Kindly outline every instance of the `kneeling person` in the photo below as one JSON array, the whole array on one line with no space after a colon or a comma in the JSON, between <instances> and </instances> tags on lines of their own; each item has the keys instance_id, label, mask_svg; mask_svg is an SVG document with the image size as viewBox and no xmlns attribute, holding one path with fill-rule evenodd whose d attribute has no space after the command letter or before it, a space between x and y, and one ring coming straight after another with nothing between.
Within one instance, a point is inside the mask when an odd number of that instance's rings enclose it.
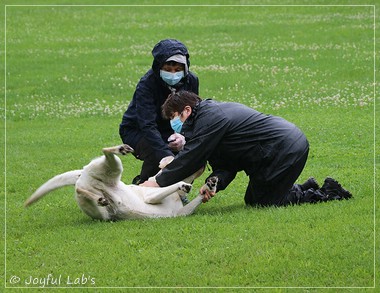
<instances>
[{"instance_id":1,"label":"kneeling person","mask_svg":"<svg viewBox=\"0 0 380 293\"><path fill-rule=\"evenodd\" d=\"M211 176L218 176L217 191L224 190L235 177L238 171L244 171L249 177L249 181L245 195L245 204L250 205L259 205L264 206L273 205L280 206L299 203L325 201L331 199L351 198L351 194L342 188L338 182L331 178L326 179L324 184L321 188L312 177L302 185L294 184L301 173L307 160L309 149L309 144L307 139L300 129L293 124L280 117L263 114L253 109L238 103L224 103L208 99L203 100L195 94L187 91L180 91L170 95L162 107L163 116L171 120L177 131L187 138L184 148L166 168L156 178L156 183L148 182L146 186L167 186L179 181L193 173L209 162L213 170ZM211 193L204 196L206 201L215 194Z\"/></svg>"}]
</instances>

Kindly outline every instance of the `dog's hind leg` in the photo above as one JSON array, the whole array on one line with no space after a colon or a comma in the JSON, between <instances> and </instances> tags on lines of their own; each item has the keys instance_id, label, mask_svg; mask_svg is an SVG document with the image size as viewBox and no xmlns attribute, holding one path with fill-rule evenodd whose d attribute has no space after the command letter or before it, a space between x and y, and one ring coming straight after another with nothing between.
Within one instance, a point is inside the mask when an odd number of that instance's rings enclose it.
<instances>
[{"instance_id":1,"label":"dog's hind leg","mask_svg":"<svg viewBox=\"0 0 380 293\"><path fill-rule=\"evenodd\" d=\"M113 147L103 148L102 151L105 156L107 161L110 168L114 168L116 169L119 167L120 163L120 161L115 158L115 155L126 155L134 151L129 145L125 144L123 145L115 146Z\"/></svg>"},{"instance_id":2,"label":"dog's hind leg","mask_svg":"<svg viewBox=\"0 0 380 293\"><path fill-rule=\"evenodd\" d=\"M125 155L129 153L133 152L133 148L126 144L113 147L103 148L102 151L104 155L104 161L100 161L101 165L98 176L101 172L103 175L103 179L107 181L108 180L115 181L113 180L119 181L123 170L123 167L120 159L115 155Z\"/></svg>"},{"instance_id":3,"label":"dog's hind leg","mask_svg":"<svg viewBox=\"0 0 380 293\"><path fill-rule=\"evenodd\" d=\"M77 187L76 190L77 193L92 201L93 201L97 202L97 205L101 206L105 206L109 205L109 204L108 200L104 197L98 195L94 193L84 189Z\"/></svg>"},{"instance_id":4,"label":"dog's hind leg","mask_svg":"<svg viewBox=\"0 0 380 293\"><path fill-rule=\"evenodd\" d=\"M104 148L102 150L105 155L111 154L120 155L125 155L134 151L133 148L126 144L117 146L112 147Z\"/></svg>"},{"instance_id":5,"label":"dog's hind leg","mask_svg":"<svg viewBox=\"0 0 380 293\"><path fill-rule=\"evenodd\" d=\"M92 218L102 220L111 220L112 216L109 211L112 211L112 204L104 196L100 196L88 190L82 188L76 187L76 198L78 205L82 211Z\"/></svg>"}]
</instances>

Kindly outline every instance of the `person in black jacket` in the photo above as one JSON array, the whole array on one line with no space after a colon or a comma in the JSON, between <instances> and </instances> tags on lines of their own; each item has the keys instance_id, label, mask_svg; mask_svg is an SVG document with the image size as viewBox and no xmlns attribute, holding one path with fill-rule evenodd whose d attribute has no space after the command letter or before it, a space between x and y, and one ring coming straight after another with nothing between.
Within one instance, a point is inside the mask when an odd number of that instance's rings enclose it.
<instances>
[{"instance_id":1,"label":"person in black jacket","mask_svg":"<svg viewBox=\"0 0 380 293\"><path fill-rule=\"evenodd\" d=\"M155 175L159 170L159 163L162 158L176 153L183 147L184 139L181 135L177 134L173 135L173 131L168 120L161 117L161 107L170 93L180 90L186 90L198 94L199 90L199 82L198 77L188 70L190 65L188 50L185 45L178 40L170 39L165 39L156 44L152 50L153 60L152 68L141 78L134 93L133 98L123 116L119 129L119 133L123 142L131 146L134 150L134 156L143 161L142 169L139 176L134 179L135 184L142 183L150 177Z\"/></svg>"},{"instance_id":2,"label":"person in black jacket","mask_svg":"<svg viewBox=\"0 0 380 293\"><path fill-rule=\"evenodd\" d=\"M301 173L307 160L309 149L309 143L302 131L293 124L280 117L265 115L253 109L238 103L223 103L208 99L204 100L192 92L181 91L170 95L163 106L163 116L171 120L172 124L178 124L177 130L187 139L183 150L178 153L174 159L156 178L156 182L147 182L142 186L167 186L182 180L203 167L208 161L213 171L209 177L214 176L218 177L217 191L225 189L234 178L239 171L244 171L249 177L249 183L246 190L245 201L246 205L255 205L266 206L271 205L280 206L299 203L325 201L332 199L350 198L351 194L332 178L327 177L321 189L315 179L311 177L303 184L294 184ZM201 188L201 193L205 194L204 202L208 200L215 194Z\"/></svg>"}]
</instances>

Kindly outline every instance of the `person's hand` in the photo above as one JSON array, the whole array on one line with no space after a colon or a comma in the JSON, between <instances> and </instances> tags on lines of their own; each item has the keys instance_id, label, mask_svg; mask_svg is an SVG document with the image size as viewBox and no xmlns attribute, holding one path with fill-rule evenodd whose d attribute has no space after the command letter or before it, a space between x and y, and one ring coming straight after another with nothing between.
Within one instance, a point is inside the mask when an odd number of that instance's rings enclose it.
<instances>
[{"instance_id":1,"label":"person's hand","mask_svg":"<svg viewBox=\"0 0 380 293\"><path fill-rule=\"evenodd\" d=\"M146 187L161 187L154 181L146 181L141 184L139 184L139 186Z\"/></svg>"},{"instance_id":2,"label":"person's hand","mask_svg":"<svg viewBox=\"0 0 380 293\"><path fill-rule=\"evenodd\" d=\"M202 196L203 194L203 197L202 202L204 203L208 202L211 198L215 196L215 191L212 191L204 186L202 186L199 191Z\"/></svg>"},{"instance_id":3,"label":"person's hand","mask_svg":"<svg viewBox=\"0 0 380 293\"><path fill-rule=\"evenodd\" d=\"M178 133L173 133L168 139L169 144L168 145L170 149L177 152L183 149L186 142L184 136Z\"/></svg>"}]
</instances>

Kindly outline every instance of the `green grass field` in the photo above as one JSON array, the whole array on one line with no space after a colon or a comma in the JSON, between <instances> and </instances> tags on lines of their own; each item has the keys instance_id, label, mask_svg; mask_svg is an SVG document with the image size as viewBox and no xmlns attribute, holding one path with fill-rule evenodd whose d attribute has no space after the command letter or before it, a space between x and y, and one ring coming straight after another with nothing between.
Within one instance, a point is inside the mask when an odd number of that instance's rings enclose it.
<instances>
[{"instance_id":1,"label":"green grass field","mask_svg":"<svg viewBox=\"0 0 380 293\"><path fill-rule=\"evenodd\" d=\"M283 292L298 288L305 292L325 291L334 292L373 291L379 266L375 261L375 211L380 206L375 200L374 153L374 127L374 6L17 6L6 6L5 39L6 110L0 114L4 119L5 141L5 203L4 286L18 292L44 291L40 287L54 287L56 292L81 287L80 291L97 292L118 290L160 292L220 291L233 292L240 289ZM118 126L139 79L152 65L151 49L158 41L168 37L182 40L190 50L191 70L200 77L200 95L205 98L240 102L266 113L281 116L299 126L306 133L311 145L310 156L299 182L313 175L321 184L326 176L333 176L354 195L352 200L281 208L246 208L243 200L247 179L243 173L223 192L206 204L201 205L194 215L184 218L105 222L93 221L80 211L75 202L73 188L69 187L53 192L30 208L24 210L23 203L37 187L54 175L86 165L92 158L101 155L101 148L119 144ZM123 157L124 169L123 181L130 183L142 164L132 156ZM192 197L202 183L202 179L195 182Z\"/></svg>"}]
</instances>

